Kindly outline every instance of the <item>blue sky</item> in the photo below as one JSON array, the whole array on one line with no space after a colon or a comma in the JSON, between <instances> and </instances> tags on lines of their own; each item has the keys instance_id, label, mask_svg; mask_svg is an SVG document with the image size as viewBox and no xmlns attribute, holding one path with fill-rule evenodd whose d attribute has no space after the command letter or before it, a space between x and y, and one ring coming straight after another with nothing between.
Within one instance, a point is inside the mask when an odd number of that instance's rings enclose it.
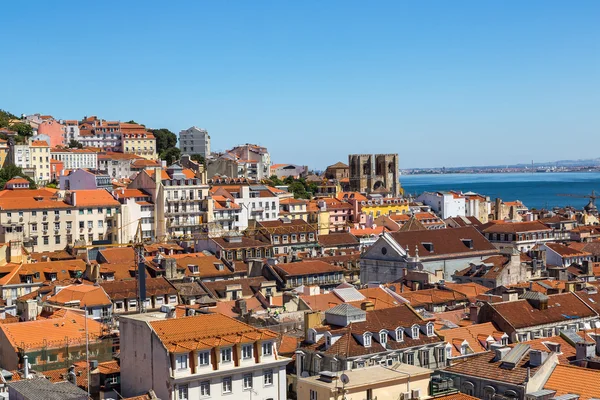
<instances>
[{"instance_id":1,"label":"blue sky","mask_svg":"<svg viewBox=\"0 0 600 400\"><path fill-rule=\"evenodd\" d=\"M0 107L15 113L46 113L68 120L94 114L108 119L135 120L151 127L166 127L175 132L193 125L209 129L213 150L224 150L239 143L254 142L269 147L274 162L306 164L319 169L341 160L347 162L348 153L398 152L401 168L497 164L597 157L600 139L600 1L460 1L371 1L194 1L8 2L3 5L1 74Z\"/></svg>"}]
</instances>

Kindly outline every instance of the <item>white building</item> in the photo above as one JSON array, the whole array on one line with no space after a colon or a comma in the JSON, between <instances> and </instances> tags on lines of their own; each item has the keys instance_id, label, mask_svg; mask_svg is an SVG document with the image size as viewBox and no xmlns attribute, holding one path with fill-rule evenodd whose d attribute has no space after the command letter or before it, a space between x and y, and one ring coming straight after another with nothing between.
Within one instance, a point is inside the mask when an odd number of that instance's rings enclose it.
<instances>
[{"instance_id":1,"label":"white building","mask_svg":"<svg viewBox=\"0 0 600 400\"><path fill-rule=\"evenodd\" d=\"M98 156L96 152L88 150L82 149L55 148L50 150L51 158L64 162L64 169L71 170L80 168L85 169L98 169Z\"/></svg>"},{"instance_id":2,"label":"white building","mask_svg":"<svg viewBox=\"0 0 600 400\"><path fill-rule=\"evenodd\" d=\"M206 158L210 153L210 137L207 130L193 126L185 130L180 131L179 136L179 146L183 154L187 154L191 155L195 154L199 154Z\"/></svg>"},{"instance_id":3,"label":"white building","mask_svg":"<svg viewBox=\"0 0 600 400\"><path fill-rule=\"evenodd\" d=\"M275 341L278 335L272 331L258 329L221 314L204 314L180 318L168 318L174 311L171 307L165 307L166 313L157 312L120 317L121 363L121 388L123 396L128 397L144 394L153 388L158 398L183 400L194 399L235 399L248 398L265 400L286 399L286 366L290 360L278 355Z\"/></svg>"},{"instance_id":4,"label":"white building","mask_svg":"<svg viewBox=\"0 0 600 400\"><path fill-rule=\"evenodd\" d=\"M240 165L245 169L243 172L238 172L238 176L243 176L249 179L259 181L268 178L270 173L271 161L270 155L267 148L253 144L246 144L244 145L237 146L227 152L228 153L236 156Z\"/></svg>"},{"instance_id":5,"label":"white building","mask_svg":"<svg viewBox=\"0 0 600 400\"><path fill-rule=\"evenodd\" d=\"M231 195L236 205L239 205L240 211L235 214L239 217L235 226L239 231L248 228L248 220L265 221L276 221L279 217L279 198L275 192L274 188L262 185L229 185L221 187ZM212 187L216 190L219 186Z\"/></svg>"},{"instance_id":6,"label":"white building","mask_svg":"<svg viewBox=\"0 0 600 400\"><path fill-rule=\"evenodd\" d=\"M466 216L466 206L465 197L459 194L451 192L426 192L417 197L417 201L421 202L429 207L443 219L449 218L451 217Z\"/></svg>"}]
</instances>

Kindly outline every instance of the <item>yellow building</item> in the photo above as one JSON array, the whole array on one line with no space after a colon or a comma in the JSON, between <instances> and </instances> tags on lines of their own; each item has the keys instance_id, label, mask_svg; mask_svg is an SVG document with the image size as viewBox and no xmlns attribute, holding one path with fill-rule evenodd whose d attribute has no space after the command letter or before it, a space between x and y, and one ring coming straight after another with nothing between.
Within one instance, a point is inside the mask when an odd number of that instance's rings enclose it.
<instances>
[{"instance_id":1,"label":"yellow building","mask_svg":"<svg viewBox=\"0 0 600 400\"><path fill-rule=\"evenodd\" d=\"M320 208L316 200L312 200L308 202L306 209L308 213L308 220L307 222L316 226L318 231L317 232L318 235L325 235L329 234L330 230L330 214L329 210Z\"/></svg>"},{"instance_id":2,"label":"yellow building","mask_svg":"<svg viewBox=\"0 0 600 400\"><path fill-rule=\"evenodd\" d=\"M50 182L51 178L50 174L51 170L51 164L50 159L51 159L49 146L47 142L42 140L32 140L29 145L30 149L30 166L35 169L35 175L34 179L37 184L45 184Z\"/></svg>"},{"instance_id":3,"label":"yellow building","mask_svg":"<svg viewBox=\"0 0 600 400\"><path fill-rule=\"evenodd\" d=\"M124 128L122 138L123 138L122 149L123 153L130 154L134 154L142 157L146 159L154 160L157 158L156 149L156 140L153 134L144 129L137 131L133 129L126 133Z\"/></svg>"},{"instance_id":4,"label":"yellow building","mask_svg":"<svg viewBox=\"0 0 600 400\"><path fill-rule=\"evenodd\" d=\"M297 399L334 400L362 400L366 399L389 400L398 400L403 394L405 399L423 399L430 398L429 393L430 376L433 371L429 369L402 363L397 363L391 367L378 366L360 368L334 373L327 372L318 376L297 379Z\"/></svg>"},{"instance_id":5,"label":"yellow building","mask_svg":"<svg viewBox=\"0 0 600 400\"><path fill-rule=\"evenodd\" d=\"M315 194L316 197L337 197L342 190L341 185L337 181L329 180L318 184L317 187L317 191Z\"/></svg>"},{"instance_id":6,"label":"yellow building","mask_svg":"<svg viewBox=\"0 0 600 400\"><path fill-rule=\"evenodd\" d=\"M385 198L372 198L360 201L359 206L359 211L369 217L374 219L383 215L404 214L409 212L409 204L407 200L400 198Z\"/></svg>"},{"instance_id":7,"label":"yellow building","mask_svg":"<svg viewBox=\"0 0 600 400\"><path fill-rule=\"evenodd\" d=\"M4 168L5 167L9 152L9 148L8 145L7 140L0 139L0 168Z\"/></svg>"}]
</instances>

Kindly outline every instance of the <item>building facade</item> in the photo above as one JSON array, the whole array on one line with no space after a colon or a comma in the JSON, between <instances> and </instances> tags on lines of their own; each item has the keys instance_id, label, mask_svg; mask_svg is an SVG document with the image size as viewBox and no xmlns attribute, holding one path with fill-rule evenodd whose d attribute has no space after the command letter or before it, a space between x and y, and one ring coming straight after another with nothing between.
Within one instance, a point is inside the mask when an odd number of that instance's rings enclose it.
<instances>
[{"instance_id":1,"label":"building facade","mask_svg":"<svg viewBox=\"0 0 600 400\"><path fill-rule=\"evenodd\" d=\"M179 136L179 147L182 153L191 155L198 154L205 158L211 154L210 145L210 137L206 129L203 129L193 126L185 130L180 131Z\"/></svg>"}]
</instances>

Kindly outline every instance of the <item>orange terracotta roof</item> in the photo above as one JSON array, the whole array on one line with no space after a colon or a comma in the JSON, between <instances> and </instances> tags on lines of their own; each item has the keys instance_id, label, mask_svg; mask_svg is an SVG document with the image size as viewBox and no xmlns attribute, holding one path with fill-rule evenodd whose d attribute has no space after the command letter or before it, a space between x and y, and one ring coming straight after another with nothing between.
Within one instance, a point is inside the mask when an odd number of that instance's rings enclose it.
<instances>
[{"instance_id":1,"label":"orange terracotta roof","mask_svg":"<svg viewBox=\"0 0 600 400\"><path fill-rule=\"evenodd\" d=\"M112 248L104 249L99 251L100 255L110 264L115 263L133 263L135 259L135 253L133 247L116 247Z\"/></svg>"},{"instance_id":2,"label":"orange terracotta roof","mask_svg":"<svg viewBox=\"0 0 600 400\"><path fill-rule=\"evenodd\" d=\"M85 322L85 317L82 313L66 310L62 317L17 323L13 324L0 325L0 330L17 352L20 347L29 350L38 349L44 347L51 348L64 347L67 337L70 345L84 345L86 337ZM102 332L102 324L92 319L88 319L87 324L90 341L94 341Z\"/></svg>"},{"instance_id":3,"label":"orange terracotta roof","mask_svg":"<svg viewBox=\"0 0 600 400\"><path fill-rule=\"evenodd\" d=\"M447 342L452 344L452 356L455 357L461 356L461 346L464 341L466 341L473 353L477 353L484 352L489 350L489 342L487 342L488 338L491 340L491 343L498 342L506 333L498 331L491 322L450 329L443 329L437 333ZM455 346L452 341L458 341L459 345Z\"/></svg>"},{"instance_id":4,"label":"orange terracotta roof","mask_svg":"<svg viewBox=\"0 0 600 400\"><path fill-rule=\"evenodd\" d=\"M40 140L32 140L30 144L31 147L49 147L48 143L46 141Z\"/></svg>"},{"instance_id":5,"label":"orange terracotta roof","mask_svg":"<svg viewBox=\"0 0 600 400\"><path fill-rule=\"evenodd\" d=\"M556 391L555 397L566 394L578 394L580 400L587 400L593 398L600 398L600 385L597 384L600 382L600 371L598 370L560 364L555 366L554 370L545 384L543 388Z\"/></svg>"},{"instance_id":6,"label":"orange terracotta roof","mask_svg":"<svg viewBox=\"0 0 600 400\"><path fill-rule=\"evenodd\" d=\"M71 192L76 194L76 202L75 206L79 207L84 206L120 206L120 203L116 200L113 197L110 193L104 190L76 190Z\"/></svg>"},{"instance_id":7,"label":"orange terracotta roof","mask_svg":"<svg viewBox=\"0 0 600 400\"><path fill-rule=\"evenodd\" d=\"M173 257L171 258L176 258L178 269L185 269L185 276L210 277L218 277L231 276L235 273L230 269L220 260L213 256L195 257L185 253L181 258ZM198 273L194 273L189 267L193 265L198 267ZM223 269L219 269L220 265Z\"/></svg>"},{"instance_id":8,"label":"orange terracotta roof","mask_svg":"<svg viewBox=\"0 0 600 400\"><path fill-rule=\"evenodd\" d=\"M211 348L224 345L231 345L239 343L248 343L277 338L277 334L269 330L261 330L221 314L203 314L199 315L181 318L169 319L150 322L151 327L156 333L159 339L170 352L188 352L192 350Z\"/></svg>"},{"instance_id":9,"label":"orange terracotta roof","mask_svg":"<svg viewBox=\"0 0 600 400\"><path fill-rule=\"evenodd\" d=\"M48 297L47 301L54 304L63 305L71 305L72 303L76 303L76 307L82 308L88 306L88 307L104 305L111 305L111 300L101 286L89 285L71 285L61 289L57 294Z\"/></svg>"}]
</instances>

